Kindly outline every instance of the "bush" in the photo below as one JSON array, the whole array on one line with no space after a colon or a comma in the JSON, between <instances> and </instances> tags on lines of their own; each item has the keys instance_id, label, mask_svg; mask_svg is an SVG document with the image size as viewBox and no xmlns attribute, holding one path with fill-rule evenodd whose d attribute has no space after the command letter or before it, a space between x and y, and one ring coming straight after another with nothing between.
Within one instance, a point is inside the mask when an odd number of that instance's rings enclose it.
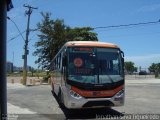
<instances>
[{"instance_id":1,"label":"bush","mask_svg":"<svg viewBox=\"0 0 160 120\"><path fill-rule=\"evenodd\" d=\"M48 79L51 77L50 74L47 75L43 77L43 82L48 82Z\"/></svg>"}]
</instances>

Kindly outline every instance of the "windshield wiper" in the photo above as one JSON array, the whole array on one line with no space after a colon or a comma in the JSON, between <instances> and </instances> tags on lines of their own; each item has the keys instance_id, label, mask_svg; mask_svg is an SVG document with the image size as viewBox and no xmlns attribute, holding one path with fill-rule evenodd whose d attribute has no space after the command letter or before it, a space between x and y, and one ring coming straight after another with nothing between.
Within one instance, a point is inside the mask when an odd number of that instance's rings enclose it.
<instances>
[{"instance_id":1,"label":"windshield wiper","mask_svg":"<svg viewBox=\"0 0 160 120\"><path fill-rule=\"evenodd\" d=\"M114 83L113 79L111 78L109 74L106 75L109 77L109 78L112 84L113 83Z\"/></svg>"},{"instance_id":2,"label":"windshield wiper","mask_svg":"<svg viewBox=\"0 0 160 120\"><path fill-rule=\"evenodd\" d=\"M110 81L111 81L111 83L114 83L113 79L110 76L107 71L105 75L107 75L108 78L109 78ZM100 83L100 80L97 82ZM98 77L99 77L99 74L98 74ZM101 70L102 68L100 67ZM99 72L100 73L100 72Z\"/></svg>"}]
</instances>

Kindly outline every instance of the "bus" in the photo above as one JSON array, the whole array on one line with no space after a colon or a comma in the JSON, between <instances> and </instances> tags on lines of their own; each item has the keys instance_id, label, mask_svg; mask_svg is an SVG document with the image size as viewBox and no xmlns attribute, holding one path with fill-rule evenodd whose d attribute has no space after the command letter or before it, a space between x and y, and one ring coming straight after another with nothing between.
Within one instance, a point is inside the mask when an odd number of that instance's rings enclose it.
<instances>
[{"instance_id":1,"label":"bus","mask_svg":"<svg viewBox=\"0 0 160 120\"><path fill-rule=\"evenodd\" d=\"M50 71L51 69L51 81L52 93L57 96L59 102L63 104L65 108L72 109L91 108L98 107L105 107L120 106L124 105L125 88L124 83L125 85L124 76L124 54L118 46L114 44L94 41L72 41L64 43L64 45L56 55L51 62Z\"/></svg>"}]
</instances>

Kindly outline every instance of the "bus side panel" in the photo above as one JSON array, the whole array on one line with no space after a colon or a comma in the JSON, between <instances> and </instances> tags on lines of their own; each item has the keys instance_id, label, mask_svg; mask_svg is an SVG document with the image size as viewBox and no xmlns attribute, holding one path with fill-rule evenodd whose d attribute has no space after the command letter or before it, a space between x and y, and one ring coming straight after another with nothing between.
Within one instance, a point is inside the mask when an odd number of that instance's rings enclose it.
<instances>
[{"instance_id":1,"label":"bus side panel","mask_svg":"<svg viewBox=\"0 0 160 120\"><path fill-rule=\"evenodd\" d=\"M52 92L54 92L54 84L55 80L54 73L55 72L51 71L51 84Z\"/></svg>"},{"instance_id":2,"label":"bus side panel","mask_svg":"<svg viewBox=\"0 0 160 120\"><path fill-rule=\"evenodd\" d=\"M60 71L56 70L54 72L54 91L57 96L58 96L60 86L61 82L60 75L59 76L59 72Z\"/></svg>"}]
</instances>

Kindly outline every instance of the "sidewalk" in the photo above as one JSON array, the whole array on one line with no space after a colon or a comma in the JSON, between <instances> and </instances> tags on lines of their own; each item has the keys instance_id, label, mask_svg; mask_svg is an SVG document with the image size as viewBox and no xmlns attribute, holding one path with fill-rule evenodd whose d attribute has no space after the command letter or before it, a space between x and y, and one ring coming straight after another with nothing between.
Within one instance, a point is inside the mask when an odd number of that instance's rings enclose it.
<instances>
[{"instance_id":1,"label":"sidewalk","mask_svg":"<svg viewBox=\"0 0 160 120\"><path fill-rule=\"evenodd\" d=\"M130 84L160 84L160 79L150 78L151 79L147 79L143 78L145 79L127 79L126 78L125 83Z\"/></svg>"},{"instance_id":2,"label":"sidewalk","mask_svg":"<svg viewBox=\"0 0 160 120\"><path fill-rule=\"evenodd\" d=\"M18 106L16 106L10 103L7 103L7 106L8 114L38 114L36 112L32 111L27 108L22 108Z\"/></svg>"}]
</instances>

